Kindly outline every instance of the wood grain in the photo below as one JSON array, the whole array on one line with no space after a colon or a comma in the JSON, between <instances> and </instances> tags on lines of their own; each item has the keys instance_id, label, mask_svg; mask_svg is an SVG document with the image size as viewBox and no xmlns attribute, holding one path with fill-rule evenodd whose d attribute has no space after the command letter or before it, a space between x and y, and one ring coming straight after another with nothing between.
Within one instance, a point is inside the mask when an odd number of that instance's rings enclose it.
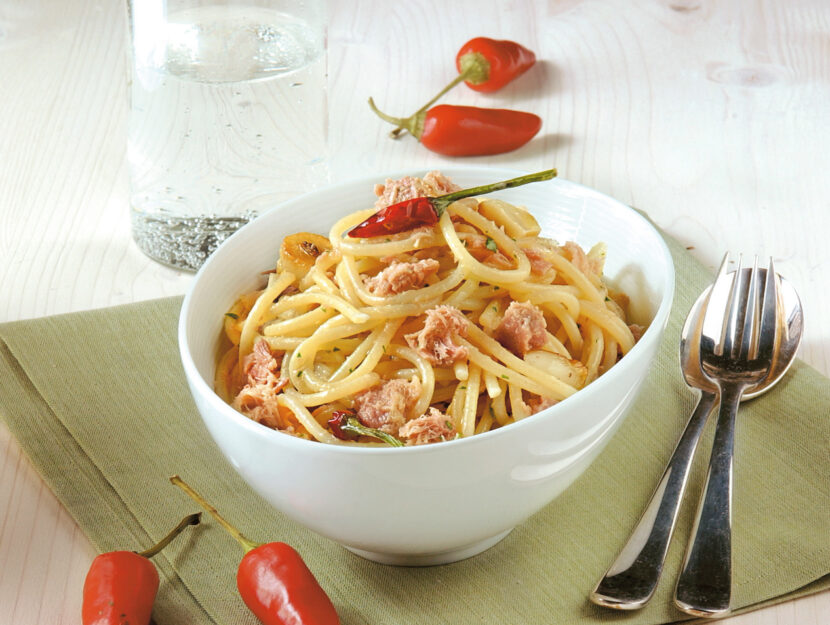
<instances>
[{"instance_id":1,"label":"wood grain","mask_svg":"<svg viewBox=\"0 0 830 625\"><path fill-rule=\"evenodd\" d=\"M436 168L461 162L432 154L407 135L394 142L386 136L390 127L374 117L365 104L370 95L386 113L410 114L454 75L453 60L458 46L475 35L514 39L537 51L538 66L499 93L487 97L458 86L444 102L525 109L543 117L543 130L530 144L512 154L464 159L463 164L497 164L531 171L555 165L563 177L591 186L643 210L714 270L724 251L774 256L778 270L793 283L803 299L808 325L800 357L827 375L830 371L830 300L826 286L830 268L830 176L826 175L830 89L830 6L822 0L654 0L462 1L414 0L403 3L352 0L330 3L328 72L330 179L335 181L407 168ZM0 321L30 318L183 293L192 277L148 261L131 241L127 208L127 176L124 158L127 96L125 3L96 0L36 1L6 0L0 6L0 194ZM4 425L0 428L0 624L78 623L80 611L80 587L94 551L20 451ZM830 593L823 593L727 620L735 624L819 625L830 622Z\"/></svg>"}]
</instances>

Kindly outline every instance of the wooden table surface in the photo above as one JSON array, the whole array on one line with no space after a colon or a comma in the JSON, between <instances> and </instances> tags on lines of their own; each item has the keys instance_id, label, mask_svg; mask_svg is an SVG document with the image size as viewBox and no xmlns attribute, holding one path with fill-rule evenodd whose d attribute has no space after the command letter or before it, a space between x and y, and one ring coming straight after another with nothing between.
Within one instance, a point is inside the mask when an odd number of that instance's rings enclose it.
<instances>
[{"instance_id":1,"label":"wooden table surface","mask_svg":"<svg viewBox=\"0 0 830 625\"><path fill-rule=\"evenodd\" d=\"M451 164L503 165L531 171L556 166L563 177L585 184L640 208L714 270L725 250L774 257L778 269L800 291L808 327L799 356L825 374L830 373L830 244L830 177L828 170L830 79L830 4L822 0L552 0L548 2L475 0L330 1L328 72L330 170L332 182L406 168L438 168ZM127 93L126 2L98 0L4 0L0 12L0 321L31 318L183 293L193 277L149 261L132 243L129 228L125 155ZM40 478L4 425L0 429L0 624L79 623L82 581L95 551ZM506 155L452 160L429 152L409 137L393 142L365 104L370 94L389 113L412 112L452 76L455 52L464 41L479 35L518 40L536 52L540 61L533 70L497 94L484 96L458 86L445 102L532 110L545 120L541 134L521 150ZM734 624L820 625L830 622L830 592L729 619Z\"/></svg>"}]
</instances>

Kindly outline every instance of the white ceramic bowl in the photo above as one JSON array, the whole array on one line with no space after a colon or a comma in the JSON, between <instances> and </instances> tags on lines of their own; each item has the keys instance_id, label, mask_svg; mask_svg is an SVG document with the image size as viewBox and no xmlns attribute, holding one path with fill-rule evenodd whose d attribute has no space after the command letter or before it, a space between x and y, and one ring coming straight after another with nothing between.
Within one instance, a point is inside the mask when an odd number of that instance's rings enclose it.
<instances>
[{"instance_id":1,"label":"white ceramic bowl","mask_svg":"<svg viewBox=\"0 0 830 625\"><path fill-rule=\"evenodd\" d=\"M224 313L240 294L257 286L261 271L274 266L282 237L301 230L326 234L337 217L373 205L373 184L387 178L387 174L322 189L276 207L233 235L209 258L195 278L182 307L178 335L183 365L197 408L217 445L246 482L277 509L308 528L371 560L393 564L420 565L444 563L466 558L488 548L566 489L592 462L622 422L650 368L667 321L674 290L674 270L669 251L656 230L636 211L598 192L561 179L519 187L494 195L525 206L535 214L545 235L562 242L572 239L586 248L601 240L608 244L606 274L631 296L634 319L650 325L637 345L610 371L565 401L519 422L492 432L440 444L401 448L358 448L310 442L265 428L236 412L212 391L212 381ZM454 181L466 187L514 177L522 172L491 168L444 168ZM418 175L425 172L411 171L388 174L394 178L406 173Z\"/></svg>"}]
</instances>

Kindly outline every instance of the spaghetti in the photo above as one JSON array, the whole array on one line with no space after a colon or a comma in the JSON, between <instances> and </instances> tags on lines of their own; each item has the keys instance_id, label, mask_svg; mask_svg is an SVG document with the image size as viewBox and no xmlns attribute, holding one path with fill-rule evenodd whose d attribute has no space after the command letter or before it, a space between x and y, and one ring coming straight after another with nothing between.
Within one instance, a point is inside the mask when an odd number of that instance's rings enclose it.
<instances>
[{"instance_id":1,"label":"spaghetti","mask_svg":"<svg viewBox=\"0 0 830 625\"><path fill-rule=\"evenodd\" d=\"M261 290L243 294L225 316L225 350L217 365L215 391L242 413L264 425L300 437L327 443L382 446L371 431L380 431L410 445L440 442L508 426L564 399L604 373L632 348L642 329L626 320L627 297L611 289L602 276L606 247L599 243L586 252L572 241L561 245L540 236L540 226L528 211L498 199L466 198L450 204L435 225L384 237L351 238L344 235L374 211L351 213L334 224L327 237L303 232L284 238L276 267ZM378 208L408 198L444 193L458 188L438 172L432 172L421 179L407 177L376 188ZM342 417L347 414L360 423L359 434L346 435Z\"/></svg>"}]
</instances>

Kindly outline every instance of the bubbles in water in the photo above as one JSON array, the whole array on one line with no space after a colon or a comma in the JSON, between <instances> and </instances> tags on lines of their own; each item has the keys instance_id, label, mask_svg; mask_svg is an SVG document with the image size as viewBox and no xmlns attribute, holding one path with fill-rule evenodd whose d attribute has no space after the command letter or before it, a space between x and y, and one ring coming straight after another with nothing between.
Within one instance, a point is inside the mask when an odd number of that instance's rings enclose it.
<instances>
[{"instance_id":1,"label":"bubbles in water","mask_svg":"<svg viewBox=\"0 0 830 625\"><path fill-rule=\"evenodd\" d=\"M257 28L257 36L261 41L266 42L272 42L280 36L279 32L274 28L270 26L261 26Z\"/></svg>"},{"instance_id":2,"label":"bubbles in water","mask_svg":"<svg viewBox=\"0 0 830 625\"><path fill-rule=\"evenodd\" d=\"M170 266L187 270L196 271L219 245L239 228L254 218L254 213L235 217L216 217L206 216L184 217L155 217L133 210L132 216L133 237L142 251L153 259Z\"/></svg>"}]
</instances>

